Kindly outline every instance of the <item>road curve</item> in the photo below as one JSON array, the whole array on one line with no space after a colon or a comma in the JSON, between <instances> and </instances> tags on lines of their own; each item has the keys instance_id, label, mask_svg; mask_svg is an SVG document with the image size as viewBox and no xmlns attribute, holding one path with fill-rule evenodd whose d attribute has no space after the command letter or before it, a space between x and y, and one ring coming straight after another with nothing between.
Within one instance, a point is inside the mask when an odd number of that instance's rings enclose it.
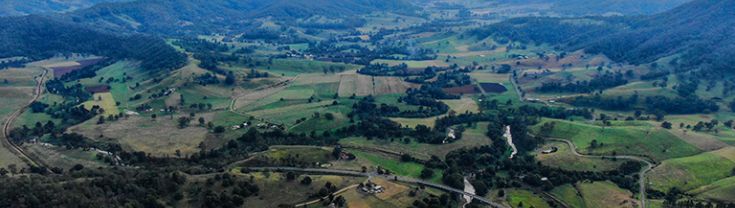
<instances>
[{"instance_id":1,"label":"road curve","mask_svg":"<svg viewBox=\"0 0 735 208\"><path fill-rule=\"evenodd\" d=\"M363 177L380 177L389 180L396 180L400 182L410 183L422 185L462 195L466 195L471 197L476 200L495 208L506 208L506 206L495 202L490 201L490 200L480 196L447 186L430 182L412 178L399 176L387 175L382 175L375 173L368 173L346 170L330 169L308 168L286 167L242 167L245 169L255 171L269 171L280 172L287 171L302 172L326 174L343 175Z\"/></svg>"},{"instance_id":2,"label":"road curve","mask_svg":"<svg viewBox=\"0 0 735 208\"><path fill-rule=\"evenodd\" d=\"M42 167L46 167L46 165L39 161L35 161L25 153L23 149L13 143L10 138L10 131L13 123L31 104L39 99L42 94L43 90L43 86L45 81L46 76L50 70L44 67L44 71L36 80L37 82L33 98L27 104L23 106L8 117L5 122L3 126L3 135L5 139L2 140L3 145L7 147L17 156L26 163L30 166Z\"/></svg>"},{"instance_id":3,"label":"road curve","mask_svg":"<svg viewBox=\"0 0 735 208\"><path fill-rule=\"evenodd\" d=\"M575 156L581 157L592 158L612 158L630 160L644 163L647 165L639 172L639 183L640 203L640 207L645 208L646 206L646 179L645 174L653 168L654 164L648 160L642 157L625 155L606 156L596 155L588 155L577 152L576 145L569 140L556 138L547 138L550 140L566 143L570 148Z\"/></svg>"}]
</instances>

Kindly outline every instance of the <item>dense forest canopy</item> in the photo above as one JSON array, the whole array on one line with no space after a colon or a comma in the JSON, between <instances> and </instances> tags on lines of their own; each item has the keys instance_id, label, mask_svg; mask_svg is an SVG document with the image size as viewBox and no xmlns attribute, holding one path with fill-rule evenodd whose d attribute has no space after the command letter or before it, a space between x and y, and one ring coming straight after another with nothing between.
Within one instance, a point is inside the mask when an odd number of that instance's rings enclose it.
<instances>
[{"instance_id":1,"label":"dense forest canopy","mask_svg":"<svg viewBox=\"0 0 735 208\"><path fill-rule=\"evenodd\" d=\"M131 59L141 61L141 67L148 69L172 69L182 66L186 60L184 55L178 52L159 38L142 35L121 36L100 32L82 27L38 16L26 16L22 17L12 17L0 18L0 49L0 57L13 57L20 56L38 60L51 57L58 54L79 53L97 55L121 59Z\"/></svg>"},{"instance_id":2,"label":"dense forest canopy","mask_svg":"<svg viewBox=\"0 0 735 208\"><path fill-rule=\"evenodd\" d=\"M4 0L0 2L0 16L15 16L31 14L35 14L55 12L65 12L89 7L99 3L125 1L127 0L75 0L71 1L45 0Z\"/></svg>"},{"instance_id":3,"label":"dense forest canopy","mask_svg":"<svg viewBox=\"0 0 735 208\"><path fill-rule=\"evenodd\" d=\"M589 15L612 14L634 15L651 14L662 12L683 4L691 0L649 0L645 1L635 0L597 0L593 1L585 0L499 0L498 3L507 3L515 5L534 4L540 4L549 5L549 10L559 14L568 15Z\"/></svg>"}]
</instances>

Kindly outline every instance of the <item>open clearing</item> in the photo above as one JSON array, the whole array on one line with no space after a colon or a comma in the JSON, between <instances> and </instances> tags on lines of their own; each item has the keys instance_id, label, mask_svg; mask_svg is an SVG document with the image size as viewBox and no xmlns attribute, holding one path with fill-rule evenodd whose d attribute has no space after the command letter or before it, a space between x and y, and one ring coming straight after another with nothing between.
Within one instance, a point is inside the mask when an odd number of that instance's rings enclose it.
<instances>
[{"instance_id":1,"label":"open clearing","mask_svg":"<svg viewBox=\"0 0 735 208\"><path fill-rule=\"evenodd\" d=\"M96 124L97 119L92 119L74 127L69 128L68 132L74 132L79 133L93 139L102 140L109 140L120 143L125 150L141 151L158 156L173 156L178 149L183 156L191 154L199 151L198 145L207 138L208 130L205 128L197 126L194 120L188 128L178 129L177 119L184 115L174 115L172 120L169 115L161 115L155 120L148 117L136 116L132 116L127 119L121 119L117 121L109 121L100 125ZM207 120L211 120L211 114L196 115L197 118L201 116Z\"/></svg>"},{"instance_id":2,"label":"open clearing","mask_svg":"<svg viewBox=\"0 0 735 208\"><path fill-rule=\"evenodd\" d=\"M575 171L608 171L617 169L624 161L620 160L616 161L605 159L589 158L576 156L569 148L568 144L561 142L548 142L533 152L537 160L541 162L544 165L561 168L561 169ZM553 147L558 148L557 152L546 154L541 153L541 151L550 149Z\"/></svg>"},{"instance_id":3,"label":"open clearing","mask_svg":"<svg viewBox=\"0 0 735 208\"><path fill-rule=\"evenodd\" d=\"M528 207L543 208L550 208L550 205L543 199L537 195L530 191L521 189L509 189L505 191L507 196L506 195L507 202L511 207L516 208L524 208Z\"/></svg>"},{"instance_id":4,"label":"open clearing","mask_svg":"<svg viewBox=\"0 0 735 208\"><path fill-rule=\"evenodd\" d=\"M617 185L608 181L597 181L593 182L580 182L573 185L571 184L567 184L553 188L550 193L572 207L579 208L604 208L637 207L637 202L630 191L619 188Z\"/></svg>"},{"instance_id":5,"label":"open clearing","mask_svg":"<svg viewBox=\"0 0 735 208\"><path fill-rule=\"evenodd\" d=\"M691 156L701 152L698 148L683 141L665 130L652 127L630 126L616 126L604 127L592 124L562 120L548 119L544 119L541 123L531 128L535 132L539 132L542 124L548 122L555 122L555 128L550 132L545 132L548 136L556 138L569 139L575 144L579 152L585 153L609 155L615 152L620 155L639 155L649 157L657 161L673 158ZM593 140L597 141L599 147L591 148L591 143Z\"/></svg>"},{"instance_id":6,"label":"open clearing","mask_svg":"<svg viewBox=\"0 0 735 208\"><path fill-rule=\"evenodd\" d=\"M691 190L695 188L709 184L718 180L726 178L730 176L732 171L735 166L735 161L725 158L711 152L707 152L693 156L666 160L660 165L655 168L649 173L648 177L652 185L652 189L666 192L673 187L677 187L681 190Z\"/></svg>"},{"instance_id":7,"label":"open clearing","mask_svg":"<svg viewBox=\"0 0 735 208\"><path fill-rule=\"evenodd\" d=\"M735 202L735 198L731 197L735 195L735 177L730 177L720 180L716 181L707 185L700 187L689 192L689 193L708 200L712 200L728 202L732 203Z\"/></svg>"},{"instance_id":8,"label":"open clearing","mask_svg":"<svg viewBox=\"0 0 735 208\"><path fill-rule=\"evenodd\" d=\"M446 144L436 145L421 143L412 140L408 144L398 139L394 141L374 139L373 140L369 140L359 137L353 137L340 140L341 144L349 146L373 148L382 149L397 152L407 153L414 157L424 160L428 160L433 155L443 159L449 152L463 148L470 148L493 144L491 140L485 136L485 129L487 126L487 122L481 122L472 127L467 127L462 136L462 139Z\"/></svg>"},{"instance_id":9,"label":"open clearing","mask_svg":"<svg viewBox=\"0 0 735 208\"><path fill-rule=\"evenodd\" d=\"M116 105L116 102L113 96L110 92L106 92L102 93L94 93L92 98L93 100L83 103L84 107L87 109L92 109L93 106L98 106L105 110L104 111L103 115L107 116L110 115L116 115L120 112L119 111Z\"/></svg>"},{"instance_id":10,"label":"open clearing","mask_svg":"<svg viewBox=\"0 0 735 208\"><path fill-rule=\"evenodd\" d=\"M9 115L18 110L22 106L27 104L32 98L35 82L34 77L42 73L41 68L31 67L27 67L25 68L12 68L0 70L0 123L4 124ZM0 167L7 167L7 165L14 164L19 166L17 167L24 167L24 162L3 145L0 145ZM0 134L0 139L6 139L4 135Z\"/></svg>"},{"instance_id":11,"label":"open clearing","mask_svg":"<svg viewBox=\"0 0 735 208\"><path fill-rule=\"evenodd\" d=\"M418 85L406 82L399 77L376 77L353 73L341 73L339 88L338 92L340 97L348 97L354 95L359 96L378 95L398 93L405 93L407 89L417 87Z\"/></svg>"}]
</instances>

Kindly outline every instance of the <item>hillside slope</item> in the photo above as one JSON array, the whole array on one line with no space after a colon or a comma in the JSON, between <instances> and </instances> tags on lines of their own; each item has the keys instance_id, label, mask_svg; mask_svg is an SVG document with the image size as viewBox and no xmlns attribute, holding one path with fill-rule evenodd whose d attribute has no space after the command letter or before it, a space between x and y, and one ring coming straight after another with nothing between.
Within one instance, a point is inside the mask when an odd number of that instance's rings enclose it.
<instances>
[{"instance_id":1,"label":"hillside slope","mask_svg":"<svg viewBox=\"0 0 735 208\"><path fill-rule=\"evenodd\" d=\"M402 0L213 0L209 1L187 0L150 0L130 2L103 4L71 13L67 17L75 22L118 31L131 31L169 35L176 34L186 34L197 33L202 34L216 32L243 31L244 28L250 28L257 23L256 19L264 18L281 23L291 23L296 19L306 18L318 15L338 20L349 21L361 14L379 11L410 11L412 5Z\"/></svg>"},{"instance_id":2,"label":"hillside slope","mask_svg":"<svg viewBox=\"0 0 735 208\"><path fill-rule=\"evenodd\" d=\"M616 61L637 64L649 63L663 57L680 54L679 65L686 68L703 68L723 70L735 64L732 58L735 54L735 36L730 35L735 33L735 0L697 0L678 7L670 11L656 15L640 17L598 17L576 18L524 18L514 19L473 31L474 36L491 36L525 42L549 43L568 50L584 49L590 53L601 53Z\"/></svg>"},{"instance_id":3,"label":"hillside slope","mask_svg":"<svg viewBox=\"0 0 735 208\"><path fill-rule=\"evenodd\" d=\"M80 9L87 8L100 3L124 1L122 0L2 0L0 3L0 16L17 16L31 14L36 14L54 12L65 12Z\"/></svg>"},{"instance_id":4,"label":"hillside slope","mask_svg":"<svg viewBox=\"0 0 735 208\"><path fill-rule=\"evenodd\" d=\"M39 16L29 16L0 18L0 49L0 58L21 56L36 60L47 58L59 54L75 53L90 54L122 59L132 59L141 61L141 67L148 69L171 69L179 67L186 61L186 57L158 38L139 35L123 36L100 32L75 25L57 21Z\"/></svg>"}]
</instances>

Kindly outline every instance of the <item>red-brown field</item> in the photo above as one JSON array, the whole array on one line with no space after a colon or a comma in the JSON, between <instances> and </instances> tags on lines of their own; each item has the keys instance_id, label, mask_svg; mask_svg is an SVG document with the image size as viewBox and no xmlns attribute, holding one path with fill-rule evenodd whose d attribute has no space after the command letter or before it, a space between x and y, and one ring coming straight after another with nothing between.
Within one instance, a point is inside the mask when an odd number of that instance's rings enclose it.
<instances>
[{"instance_id":1,"label":"red-brown field","mask_svg":"<svg viewBox=\"0 0 735 208\"><path fill-rule=\"evenodd\" d=\"M466 85L464 86L448 88L444 88L443 91L450 94L460 95L461 94L473 94L481 92L477 89L476 85Z\"/></svg>"},{"instance_id":2,"label":"red-brown field","mask_svg":"<svg viewBox=\"0 0 735 208\"><path fill-rule=\"evenodd\" d=\"M77 65L68 66L64 66L52 67L51 68L53 71L54 77L60 77L73 71L81 69L87 66L93 65L100 62L101 61L105 59L103 58L94 58L96 59L91 59L76 61Z\"/></svg>"},{"instance_id":3,"label":"red-brown field","mask_svg":"<svg viewBox=\"0 0 735 208\"><path fill-rule=\"evenodd\" d=\"M507 91L507 88L504 86L498 83L480 83L480 85L485 92L490 93L502 93Z\"/></svg>"}]
</instances>

